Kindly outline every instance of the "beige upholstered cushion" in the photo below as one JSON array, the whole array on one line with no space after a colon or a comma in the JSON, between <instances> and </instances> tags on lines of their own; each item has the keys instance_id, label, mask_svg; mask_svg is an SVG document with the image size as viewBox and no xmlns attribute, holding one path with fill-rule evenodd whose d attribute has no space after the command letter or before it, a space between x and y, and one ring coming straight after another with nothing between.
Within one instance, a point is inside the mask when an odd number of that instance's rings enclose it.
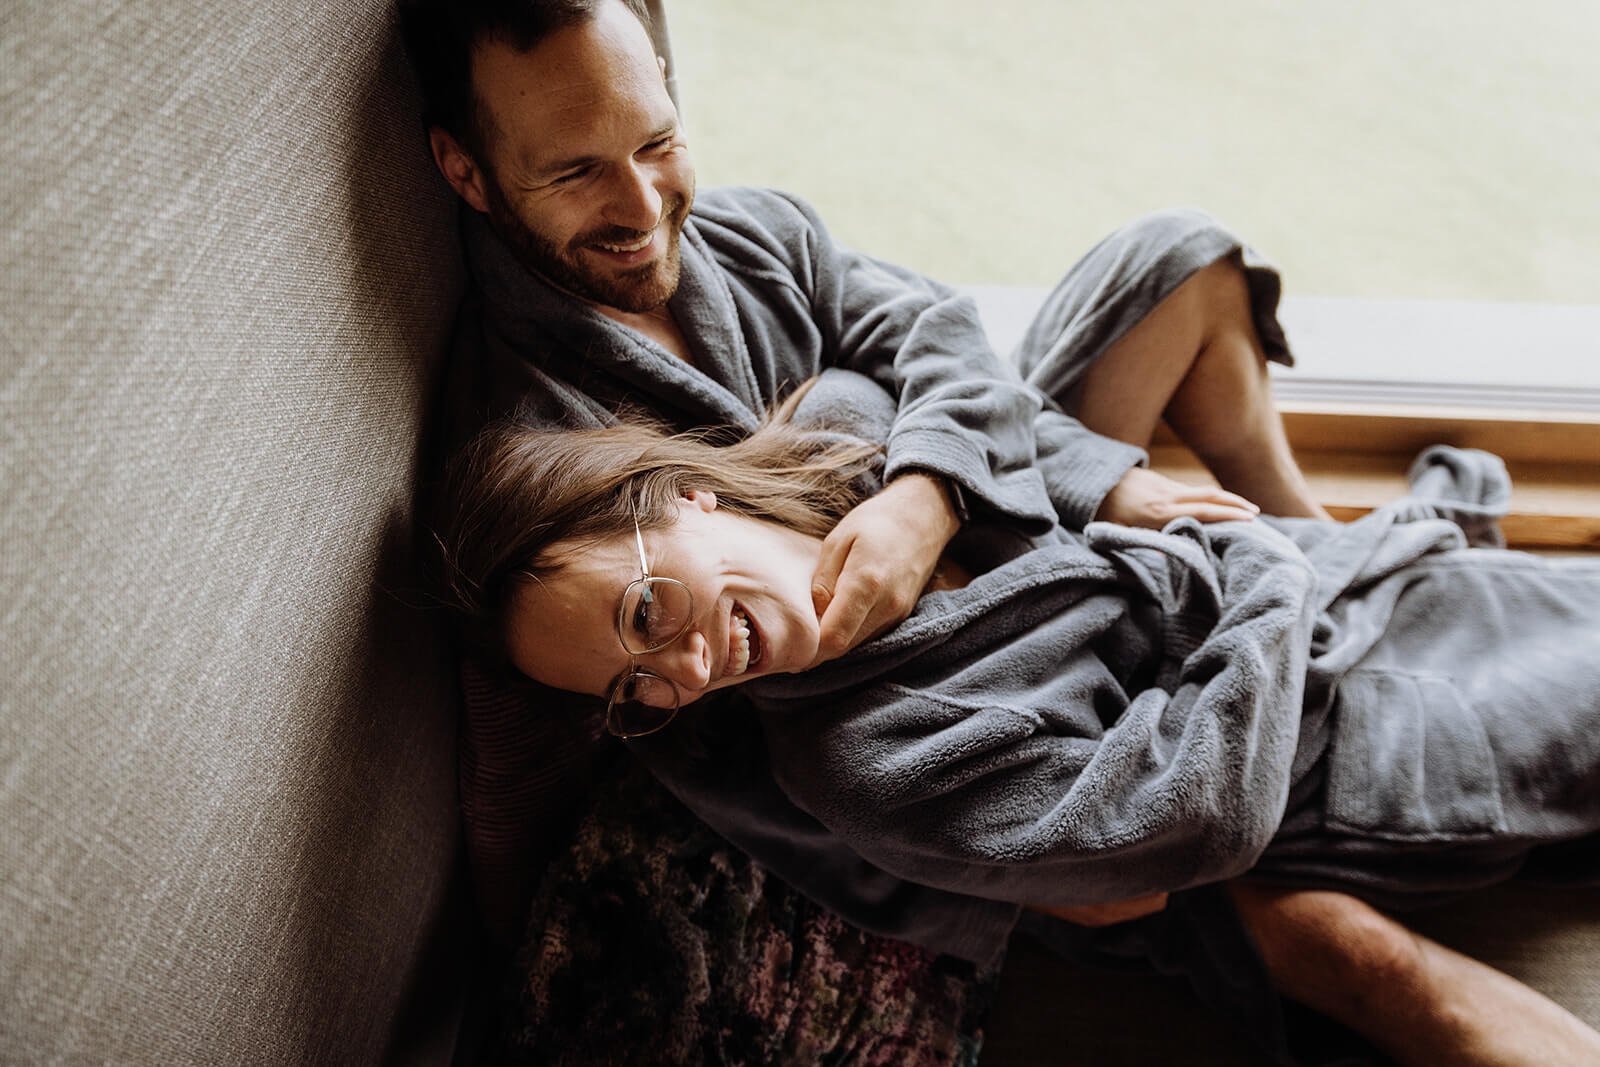
<instances>
[{"instance_id":1,"label":"beige upholstered cushion","mask_svg":"<svg viewBox=\"0 0 1600 1067\"><path fill-rule=\"evenodd\" d=\"M426 988L441 972L423 956L445 917L458 843L451 685L431 619L417 610L408 531L420 429L460 284L450 200L428 161L388 3L24 2L0 8L0 316L0 715L0 1057L10 1062L281 1063L443 1059L451 1041L453 1005Z\"/></svg>"}]
</instances>

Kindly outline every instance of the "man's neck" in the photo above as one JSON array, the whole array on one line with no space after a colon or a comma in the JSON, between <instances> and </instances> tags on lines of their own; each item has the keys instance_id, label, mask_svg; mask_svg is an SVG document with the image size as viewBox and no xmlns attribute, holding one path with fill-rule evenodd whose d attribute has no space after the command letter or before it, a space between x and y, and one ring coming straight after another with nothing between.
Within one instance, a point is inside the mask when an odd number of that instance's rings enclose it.
<instances>
[{"instance_id":1,"label":"man's neck","mask_svg":"<svg viewBox=\"0 0 1600 1067\"><path fill-rule=\"evenodd\" d=\"M607 317L634 330L655 341L673 355L691 366L695 365L694 355L687 338L679 327L666 304L647 312L630 312L599 304L591 304L595 309Z\"/></svg>"}]
</instances>

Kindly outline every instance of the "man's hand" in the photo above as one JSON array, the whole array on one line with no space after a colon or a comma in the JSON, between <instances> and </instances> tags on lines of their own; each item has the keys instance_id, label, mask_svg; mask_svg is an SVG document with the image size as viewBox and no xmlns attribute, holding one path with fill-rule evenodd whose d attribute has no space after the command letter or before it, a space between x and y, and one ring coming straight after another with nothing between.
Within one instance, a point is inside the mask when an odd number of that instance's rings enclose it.
<instances>
[{"instance_id":1,"label":"man's hand","mask_svg":"<svg viewBox=\"0 0 1600 1067\"><path fill-rule=\"evenodd\" d=\"M814 605L820 617L821 637L816 664L836 657L868 639L906 619L933 572L943 549L960 526L947 489L939 477L910 471L894 478L884 489L849 512L825 540L812 585Z\"/></svg>"},{"instance_id":2,"label":"man's hand","mask_svg":"<svg viewBox=\"0 0 1600 1067\"><path fill-rule=\"evenodd\" d=\"M1217 487L1187 485L1145 468L1133 467L1105 498L1095 516L1096 520L1159 529L1174 519L1184 516L1192 516L1202 522L1213 522L1254 519L1261 510L1245 498Z\"/></svg>"},{"instance_id":3,"label":"man's hand","mask_svg":"<svg viewBox=\"0 0 1600 1067\"><path fill-rule=\"evenodd\" d=\"M1143 897L1097 905L1059 906L1029 905L1030 909L1080 925L1092 927L1103 927L1157 913L1167 907L1168 893L1159 893Z\"/></svg>"}]
</instances>

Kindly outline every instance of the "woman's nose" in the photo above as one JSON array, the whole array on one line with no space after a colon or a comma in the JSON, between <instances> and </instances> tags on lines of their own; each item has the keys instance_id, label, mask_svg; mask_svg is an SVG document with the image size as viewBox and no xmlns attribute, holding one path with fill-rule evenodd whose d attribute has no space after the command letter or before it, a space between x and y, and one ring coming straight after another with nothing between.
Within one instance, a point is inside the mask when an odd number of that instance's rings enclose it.
<instances>
[{"instance_id":1,"label":"woman's nose","mask_svg":"<svg viewBox=\"0 0 1600 1067\"><path fill-rule=\"evenodd\" d=\"M644 657L647 667L675 684L685 699L706 688L710 681L711 659L708 641L699 629L691 628L670 645Z\"/></svg>"}]
</instances>

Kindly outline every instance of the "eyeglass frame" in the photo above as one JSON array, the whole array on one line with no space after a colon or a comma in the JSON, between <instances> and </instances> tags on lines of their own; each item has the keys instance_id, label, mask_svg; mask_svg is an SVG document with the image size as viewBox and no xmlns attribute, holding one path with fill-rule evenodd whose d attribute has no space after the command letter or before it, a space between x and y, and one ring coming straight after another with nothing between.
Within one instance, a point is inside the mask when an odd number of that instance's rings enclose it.
<instances>
[{"instance_id":1,"label":"eyeglass frame","mask_svg":"<svg viewBox=\"0 0 1600 1067\"><path fill-rule=\"evenodd\" d=\"M605 727L613 736L626 739L648 736L665 728L675 719L682 703L682 695L676 683L658 673L641 666L636 662L637 656L661 651L680 639L690 628L694 615L693 594L686 584L676 579L651 574L638 519L634 516L635 536L640 559L641 575L629 583L619 600L617 612L616 627L619 643L629 657L630 665L612 687L606 708ZM629 595L635 586L645 586L652 582L668 583L682 589L688 601L688 608L681 626L669 638L636 652L629 648L624 629ZM628 732L617 727L615 711L624 689L636 678L640 676L665 682L672 691L674 703L661 722L647 730Z\"/></svg>"}]
</instances>

